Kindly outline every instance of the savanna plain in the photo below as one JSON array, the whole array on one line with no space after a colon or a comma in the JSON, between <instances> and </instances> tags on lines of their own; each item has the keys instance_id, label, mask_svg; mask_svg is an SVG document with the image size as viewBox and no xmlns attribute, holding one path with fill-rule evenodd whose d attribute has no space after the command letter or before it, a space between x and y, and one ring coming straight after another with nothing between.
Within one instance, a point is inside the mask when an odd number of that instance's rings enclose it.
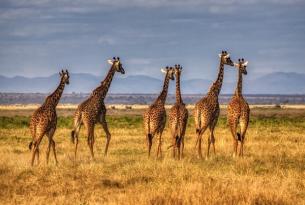
<instances>
[{"instance_id":1,"label":"savanna plain","mask_svg":"<svg viewBox=\"0 0 305 205\"><path fill-rule=\"evenodd\" d=\"M44 138L40 147L40 163L31 168L30 163L31 153L27 147L31 139L28 125L32 109L16 109L0 109L0 204L178 204L305 204L305 109L257 108L252 109L250 126L247 133L243 158L232 158L232 137L226 124L225 109L222 109L216 130L216 155L212 154L208 160L197 159L197 153L194 147L196 139L193 119L190 115L185 141L185 150L183 159L179 161L172 158L172 149L166 149L172 143L168 127L163 134L162 159L156 159L156 150L157 140L154 138L152 156L148 160L146 142L143 130L141 113L143 109L119 109L109 110L107 117L108 125L112 135L108 157L103 156L105 141L105 135L100 125L95 127L95 160L91 160L84 129L81 130L77 161L74 162L74 146L70 140L70 132L72 128L72 117L74 108L63 108L58 110L58 126L54 137L59 163L56 167L52 153L50 155L50 163L46 165L45 154L47 147L47 137ZM204 136L204 151L206 151L207 137L208 132Z\"/></svg>"}]
</instances>

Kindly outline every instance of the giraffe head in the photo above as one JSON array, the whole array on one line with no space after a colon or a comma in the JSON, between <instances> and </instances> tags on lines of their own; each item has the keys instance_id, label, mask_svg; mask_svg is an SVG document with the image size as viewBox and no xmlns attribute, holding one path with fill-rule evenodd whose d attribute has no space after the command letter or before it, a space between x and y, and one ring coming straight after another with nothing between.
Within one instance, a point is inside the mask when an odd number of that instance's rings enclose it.
<instances>
[{"instance_id":1,"label":"giraffe head","mask_svg":"<svg viewBox=\"0 0 305 205\"><path fill-rule=\"evenodd\" d=\"M248 62L249 61L245 61L242 57L242 59L238 59L238 63L234 63L235 67L239 69L244 75L247 75L247 71L246 69Z\"/></svg>"},{"instance_id":2,"label":"giraffe head","mask_svg":"<svg viewBox=\"0 0 305 205\"><path fill-rule=\"evenodd\" d=\"M170 67L166 66L166 68L162 68L161 71L161 72L165 73L168 78L172 80L174 80L175 70L173 67Z\"/></svg>"},{"instance_id":3,"label":"giraffe head","mask_svg":"<svg viewBox=\"0 0 305 205\"><path fill-rule=\"evenodd\" d=\"M175 65L175 75L177 79L178 77L179 75L180 77L182 70L182 65L181 67L179 63L178 65Z\"/></svg>"},{"instance_id":4,"label":"giraffe head","mask_svg":"<svg viewBox=\"0 0 305 205\"><path fill-rule=\"evenodd\" d=\"M108 62L112 67L112 68L116 70L116 72L120 72L121 74L125 74L125 71L123 67L121 61L120 63L120 58L118 57L113 57L113 60L110 60L109 58Z\"/></svg>"},{"instance_id":5,"label":"giraffe head","mask_svg":"<svg viewBox=\"0 0 305 205\"><path fill-rule=\"evenodd\" d=\"M69 76L70 78L69 73L67 69L64 71L63 69L60 73L59 71L60 78L61 76L61 81L66 84L69 84Z\"/></svg>"},{"instance_id":6,"label":"giraffe head","mask_svg":"<svg viewBox=\"0 0 305 205\"><path fill-rule=\"evenodd\" d=\"M232 60L230 58L230 54L226 51L222 51L220 55L219 53L220 60L222 64L227 65L234 66L234 64Z\"/></svg>"}]
</instances>

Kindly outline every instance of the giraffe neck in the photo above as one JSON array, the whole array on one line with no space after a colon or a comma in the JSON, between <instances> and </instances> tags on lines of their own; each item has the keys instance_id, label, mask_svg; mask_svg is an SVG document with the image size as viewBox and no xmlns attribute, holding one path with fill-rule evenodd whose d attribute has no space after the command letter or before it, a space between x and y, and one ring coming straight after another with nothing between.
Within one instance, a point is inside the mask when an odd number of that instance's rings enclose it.
<instances>
[{"instance_id":1,"label":"giraffe neck","mask_svg":"<svg viewBox=\"0 0 305 205\"><path fill-rule=\"evenodd\" d=\"M166 96L167 98L168 88L170 78L169 77L167 73L165 76L163 88L160 94L156 100L155 103L158 103L165 104Z\"/></svg>"},{"instance_id":2,"label":"giraffe neck","mask_svg":"<svg viewBox=\"0 0 305 205\"><path fill-rule=\"evenodd\" d=\"M224 72L224 65L221 61L220 59L219 69L218 76L216 80L213 84L211 88L210 87L210 91L212 91L216 93L218 96L220 92L222 87Z\"/></svg>"},{"instance_id":3,"label":"giraffe neck","mask_svg":"<svg viewBox=\"0 0 305 205\"><path fill-rule=\"evenodd\" d=\"M176 103L180 104L183 103L181 95L180 82L180 74L176 75Z\"/></svg>"},{"instance_id":4,"label":"giraffe neck","mask_svg":"<svg viewBox=\"0 0 305 205\"><path fill-rule=\"evenodd\" d=\"M44 104L49 106L55 108L59 102L59 101L61 97L65 86L65 82L63 82L62 79L60 83L54 92L46 98L46 99Z\"/></svg>"},{"instance_id":5,"label":"giraffe neck","mask_svg":"<svg viewBox=\"0 0 305 205\"><path fill-rule=\"evenodd\" d=\"M238 79L237 86L235 91L235 95L240 96L242 96L242 86L243 76L241 75L243 75L241 71L239 69L238 75Z\"/></svg>"},{"instance_id":6,"label":"giraffe neck","mask_svg":"<svg viewBox=\"0 0 305 205\"><path fill-rule=\"evenodd\" d=\"M101 100L103 100L106 96L107 94L111 83L114 75L116 71L113 67L111 67L104 80L102 81L100 86L95 89L92 93L93 96L97 97Z\"/></svg>"}]
</instances>

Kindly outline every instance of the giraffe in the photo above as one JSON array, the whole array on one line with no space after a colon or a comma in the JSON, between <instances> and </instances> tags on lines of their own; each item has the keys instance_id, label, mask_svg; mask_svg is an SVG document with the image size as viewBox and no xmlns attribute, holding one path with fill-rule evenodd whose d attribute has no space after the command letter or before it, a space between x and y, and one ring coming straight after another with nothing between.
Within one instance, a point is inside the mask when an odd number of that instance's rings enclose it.
<instances>
[{"instance_id":1,"label":"giraffe","mask_svg":"<svg viewBox=\"0 0 305 205\"><path fill-rule=\"evenodd\" d=\"M230 54L226 51L222 51L219 55L220 60L219 67L219 71L217 79L213 83L209 89L207 95L197 102L194 109L194 114L196 130L197 138L195 149L198 143L198 154L199 158L202 158L202 154L201 147L202 136L208 127L211 135L208 138L207 150L206 157L207 160L209 156L210 146L212 142L214 154L215 154L215 144L214 129L217 123L220 111L218 99L219 94L221 90L223 80L224 72L224 65L234 66L234 64L230 58Z\"/></svg>"},{"instance_id":2,"label":"giraffe","mask_svg":"<svg viewBox=\"0 0 305 205\"><path fill-rule=\"evenodd\" d=\"M65 71L62 70L59 74L61 78L59 85L53 93L47 97L43 104L34 112L31 118L30 123L30 131L32 136L32 140L29 145L29 149L32 150L31 166L34 166L35 157L37 157L37 161L39 164L39 146L42 139L44 135L47 135L49 142L46 157L47 164L48 163L50 150L52 148L56 164L58 164L58 162L56 154L55 141L53 140L53 136L55 132L57 123L57 118L56 107L60 99L66 84L69 84L69 73L67 70Z\"/></svg>"},{"instance_id":3,"label":"giraffe","mask_svg":"<svg viewBox=\"0 0 305 205\"><path fill-rule=\"evenodd\" d=\"M165 69L161 69L162 72L165 73L165 76L163 88L160 94L153 104L149 106L149 108L144 112L143 116L143 120L145 132L147 138L148 152L148 157L150 157L151 150L153 137L157 135L159 139L159 142L157 150L157 157L158 159L160 153L160 158L162 155L161 146L162 140L161 142L162 133L164 129L166 121L166 113L164 105L165 103L168 91L169 80L174 80L174 69L171 67L166 67Z\"/></svg>"},{"instance_id":4,"label":"giraffe","mask_svg":"<svg viewBox=\"0 0 305 205\"><path fill-rule=\"evenodd\" d=\"M173 140L173 156L175 159L176 153L177 148L178 150L178 159L181 159L181 156L183 156L184 142L184 136L185 134L188 117L188 111L186 108L185 104L184 104L181 96L180 83L180 75L181 77L182 67L179 65L175 65L175 69L176 91L176 101L175 105L173 105L169 112L169 125L171 132L171 133Z\"/></svg>"},{"instance_id":5,"label":"giraffe","mask_svg":"<svg viewBox=\"0 0 305 205\"><path fill-rule=\"evenodd\" d=\"M238 63L234 64L238 69L238 80L236 89L234 94L231 100L228 105L227 112L227 119L233 138L233 157L237 156L238 141L240 141L240 145L239 156L243 157L243 148L245 136L247 129L249 121L250 110L249 106L247 102L243 97L242 92L242 74L247 75L247 71L246 69L248 62L248 61L245 62L243 58L242 59L238 59ZM240 126L240 132L237 132L238 123Z\"/></svg>"},{"instance_id":6,"label":"giraffe","mask_svg":"<svg viewBox=\"0 0 305 205\"><path fill-rule=\"evenodd\" d=\"M77 109L74 116L74 127L71 133L71 140L75 145L75 149L74 156L76 161L76 157L78 145L78 134L83 123L86 129L87 137L87 141L92 159L94 159L93 144L94 146L94 132L95 124L100 123L102 126L106 134L106 139L107 139L105 148L104 155L107 155L109 145L111 137L105 117L106 113L106 108L104 102L104 100L111 84L113 77L116 72L123 74L125 74L124 68L123 68L121 63L119 57L113 57L113 60L108 60L108 62L111 66L109 71L105 78L97 88L93 90L89 98L80 104Z\"/></svg>"}]
</instances>

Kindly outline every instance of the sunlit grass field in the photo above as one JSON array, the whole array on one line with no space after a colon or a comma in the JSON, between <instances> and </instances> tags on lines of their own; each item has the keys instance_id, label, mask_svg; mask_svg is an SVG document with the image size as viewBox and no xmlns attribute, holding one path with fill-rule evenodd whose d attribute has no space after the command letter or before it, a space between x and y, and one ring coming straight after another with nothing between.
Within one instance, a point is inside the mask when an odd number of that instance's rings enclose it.
<instances>
[{"instance_id":1,"label":"sunlit grass field","mask_svg":"<svg viewBox=\"0 0 305 205\"><path fill-rule=\"evenodd\" d=\"M72 116L63 110L59 111L58 128L54 137L56 143L59 165L55 165L52 152L50 156L50 163L46 166L45 155L47 144L47 138L44 139L40 147L40 164L33 167L29 166L31 153L27 148L31 138L28 126L30 112L12 111L3 111L0 115L0 204L305 204L305 110L263 109L254 109L247 135L243 159L231 157L232 149L232 140L223 110L216 129L216 157L212 154L209 160L199 160L195 149L195 133L192 116L189 120L185 143L185 157L180 161L172 159L172 150L166 148L172 143L167 127L163 136L163 159L155 159L157 140L154 138L152 158L148 159L145 138L142 127L141 111L110 111L107 119L112 137L108 156L104 157L105 136L100 125L96 125L95 160L91 160L84 129L81 131L77 162L74 164L73 155L74 147L70 140L70 133L72 126ZM206 151L207 132L203 143Z\"/></svg>"}]
</instances>

